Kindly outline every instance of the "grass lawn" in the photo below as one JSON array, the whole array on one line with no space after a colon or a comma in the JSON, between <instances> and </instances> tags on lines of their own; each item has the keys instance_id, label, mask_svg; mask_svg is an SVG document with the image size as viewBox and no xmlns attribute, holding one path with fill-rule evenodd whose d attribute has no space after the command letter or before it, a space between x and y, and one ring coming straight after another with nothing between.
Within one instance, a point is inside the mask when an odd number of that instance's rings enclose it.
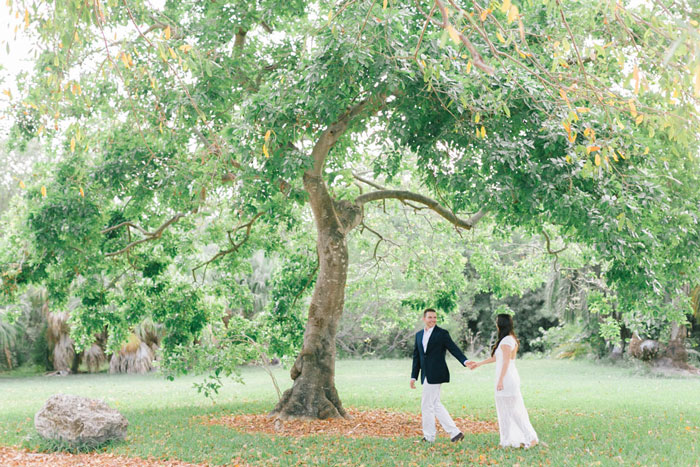
<instances>
[{"instance_id":1,"label":"grass lawn","mask_svg":"<svg viewBox=\"0 0 700 467\"><path fill-rule=\"evenodd\" d=\"M462 443L452 444L444 435L432 446L414 442L418 439L350 439L334 436L319 436L297 439L239 432L222 426L203 426L197 418L202 415L261 413L270 410L277 399L269 378L261 368L243 369L245 384L227 383L213 403L198 394L191 384L198 379L189 377L170 382L157 375L81 375L69 377L22 376L12 378L0 375L0 446L18 445L33 432L33 416L51 394L62 392L101 398L124 413L130 424L127 442L107 448L116 454L221 464L239 461L259 465L458 465L482 464L523 465L637 465L700 466L700 378L659 378L635 374L635 370L581 361L518 360L525 402L540 439L549 445L526 451L497 449L498 434L468 435ZM337 363L337 388L346 407L382 408L419 413L421 389L409 390L410 360L382 360L378 361L341 361ZM493 396L493 365L471 372L450 361L452 382L443 386L442 401L454 417L471 416L484 420L496 420ZM275 373L284 390L291 385L287 370L279 369Z\"/></svg>"}]
</instances>

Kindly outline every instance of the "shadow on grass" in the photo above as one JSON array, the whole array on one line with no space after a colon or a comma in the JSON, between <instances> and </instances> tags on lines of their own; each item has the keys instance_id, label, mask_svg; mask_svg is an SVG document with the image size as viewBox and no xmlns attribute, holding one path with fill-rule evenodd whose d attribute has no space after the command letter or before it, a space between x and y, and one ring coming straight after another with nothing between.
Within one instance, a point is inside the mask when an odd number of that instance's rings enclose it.
<instances>
[{"instance_id":1,"label":"shadow on grass","mask_svg":"<svg viewBox=\"0 0 700 467\"><path fill-rule=\"evenodd\" d=\"M81 454L95 452L103 452L127 443L124 441L109 441L101 443L74 443L62 440L56 440L44 438L35 431L22 440L20 447L34 452L49 453L55 453L60 452L74 454Z\"/></svg>"}]
</instances>

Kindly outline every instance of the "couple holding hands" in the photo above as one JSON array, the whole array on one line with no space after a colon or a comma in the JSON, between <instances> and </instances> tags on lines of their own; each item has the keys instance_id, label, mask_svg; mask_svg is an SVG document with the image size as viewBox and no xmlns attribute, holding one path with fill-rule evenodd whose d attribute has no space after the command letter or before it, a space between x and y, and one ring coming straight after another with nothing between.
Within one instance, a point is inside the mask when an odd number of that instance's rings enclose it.
<instances>
[{"instance_id":1,"label":"couple holding hands","mask_svg":"<svg viewBox=\"0 0 700 467\"><path fill-rule=\"evenodd\" d=\"M497 318L498 338L490 357L480 362L469 361L452 340L447 330L436 326L437 314L435 310L428 308L423 313L424 329L416 333L410 387L415 390L415 382L420 374L423 387L421 404L423 441L434 442L436 435L436 417L453 442L463 440L464 436L440 401L441 384L449 382L449 372L445 359L447 350L464 365L472 370L489 363L496 363L496 379L495 396L501 447L523 447L528 448L538 444L538 437L530 422L520 390L520 379L514 362L519 345L513 329L513 320L509 314L499 314Z\"/></svg>"}]
</instances>

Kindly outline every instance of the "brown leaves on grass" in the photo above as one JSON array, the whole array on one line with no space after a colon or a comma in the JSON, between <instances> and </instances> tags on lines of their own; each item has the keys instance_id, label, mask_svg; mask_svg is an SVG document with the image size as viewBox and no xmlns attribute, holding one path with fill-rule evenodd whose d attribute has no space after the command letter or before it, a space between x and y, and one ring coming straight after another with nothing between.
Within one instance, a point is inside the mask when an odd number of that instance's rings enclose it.
<instances>
[{"instance_id":1,"label":"brown leaves on grass","mask_svg":"<svg viewBox=\"0 0 700 467\"><path fill-rule=\"evenodd\" d=\"M203 423L209 425L222 425L243 432L257 432L280 436L301 437L323 434L357 438L365 437L398 438L422 437L421 422L421 415L402 412L393 412L381 409L367 410L348 409L349 419L309 420L294 420L284 421L269 417L265 414L253 414L231 415L213 419L204 419ZM455 422L465 435L471 434L497 432L497 423L492 421L481 421L468 418L456 418Z\"/></svg>"},{"instance_id":2,"label":"brown leaves on grass","mask_svg":"<svg viewBox=\"0 0 700 467\"><path fill-rule=\"evenodd\" d=\"M125 466L136 467L201 467L209 464L194 464L173 460L149 459L134 458L106 453L87 453L83 454L55 453L36 453L9 447L0 447L0 465L4 467L70 467L76 466L87 467L121 467Z\"/></svg>"},{"instance_id":3,"label":"brown leaves on grass","mask_svg":"<svg viewBox=\"0 0 700 467\"><path fill-rule=\"evenodd\" d=\"M420 414L390 411L381 409L369 410L348 409L349 419L312 420L295 420L283 421L268 417L266 414L249 414L225 416L215 419L199 418L205 425L221 425L243 432L263 433L276 436L300 437L318 435L334 435L355 438L369 437L382 438L418 438L422 436ZM120 467L126 465L136 467L201 467L209 464L193 464L175 460L145 459L122 456L109 453L87 453L83 454L55 453L36 453L10 447L0 447L0 466L7 467L68 467L79 466ZM465 435L471 434L496 432L498 428L495 421L481 421L469 418L455 418L455 422Z\"/></svg>"}]
</instances>

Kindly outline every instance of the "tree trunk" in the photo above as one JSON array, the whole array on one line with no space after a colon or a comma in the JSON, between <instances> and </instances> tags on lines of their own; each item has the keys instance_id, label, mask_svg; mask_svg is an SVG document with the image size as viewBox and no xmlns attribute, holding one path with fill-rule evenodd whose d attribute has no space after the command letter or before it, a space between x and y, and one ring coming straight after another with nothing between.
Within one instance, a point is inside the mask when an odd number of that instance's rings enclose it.
<instances>
[{"instance_id":1,"label":"tree trunk","mask_svg":"<svg viewBox=\"0 0 700 467\"><path fill-rule=\"evenodd\" d=\"M351 120L370 108L374 114L385 105L388 95L382 94L365 99L343 113L320 136L311 153L313 164L304 174L303 180L317 229L317 247L319 271L309 310L302 349L291 370L291 377L294 381L292 388L286 391L270 415L282 418L317 418L322 419L347 416L335 387L336 332L343 309L348 266L347 234L362 222L364 203L391 198L418 202L425 205L458 227L470 229L486 213L482 209L467 221L461 219L436 201L421 195L400 190L381 190L361 195L352 202L333 200L323 179L324 163L328 153L348 127Z\"/></svg>"},{"instance_id":2,"label":"tree trunk","mask_svg":"<svg viewBox=\"0 0 700 467\"><path fill-rule=\"evenodd\" d=\"M676 321L672 321L669 339L663 357L670 360L670 366L681 369L695 372L698 370L688 363L688 354L685 346L687 334L687 330L686 326ZM690 297L691 292L689 284L682 285L683 292ZM679 300L677 297L671 301L675 308L680 307Z\"/></svg>"},{"instance_id":3,"label":"tree trunk","mask_svg":"<svg viewBox=\"0 0 700 467\"><path fill-rule=\"evenodd\" d=\"M687 333L686 327L673 320L671 324L671 331L669 341L665 350L665 356L671 360L672 366L679 368L686 369L692 368L688 363L688 355L685 346L685 340Z\"/></svg>"},{"instance_id":4,"label":"tree trunk","mask_svg":"<svg viewBox=\"0 0 700 467\"><path fill-rule=\"evenodd\" d=\"M338 323L343 310L348 266L347 233L360 223L362 208L347 202L336 202L331 198L321 177L308 174L304 178L304 185L310 196L310 201L317 229L317 249L319 260L319 271L308 314L303 346L290 372L294 382L292 388L286 391L271 414L283 419L294 418L312 418L323 419L346 416L334 383L336 348L335 341Z\"/></svg>"},{"instance_id":5,"label":"tree trunk","mask_svg":"<svg viewBox=\"0 0 700 467\"><path fill-rule=\"evenodd\" d=\"M71 364L71 373L73 374L77 374L79 369L79 365L83 354L83 352L78 353L76 352L73 357L73 360Z\"/></svg>"}]
</instances>

